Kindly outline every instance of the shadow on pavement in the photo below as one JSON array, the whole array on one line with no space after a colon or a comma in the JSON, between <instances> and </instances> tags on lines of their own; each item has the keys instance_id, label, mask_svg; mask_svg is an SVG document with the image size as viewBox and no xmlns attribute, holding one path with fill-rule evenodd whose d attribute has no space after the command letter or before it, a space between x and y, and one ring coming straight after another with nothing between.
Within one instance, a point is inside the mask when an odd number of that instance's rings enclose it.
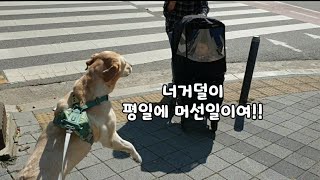
<instances>
[{"instance_id":1,"label":"shadow on pavement","mask_svg":"<svg viewBox=\"0 0 320 180\"><path fill-rule=\"evenodd\" d=\"M186 131L182 131L180 124L180 117L174 116L164 119L155 116L151 121L146 121L142 120L141 115L138 115L136 120L128 122L118 129L118 134L124 139L132 143L140 154L143 160L141 167L142 171L153 173L155 175L163 175L169 173L186 173L197 167L198 165L206 163L207 157L214 152L214 142L212 138L212 133L209 129L204 121L196 121L194 120L186 122ZM113 151L113 156L116 158L128 158L129 154L124 156L122 152L117 151ZM165 103L167 102L164 98L160 103Z\"/></svg>"}]
</instances>

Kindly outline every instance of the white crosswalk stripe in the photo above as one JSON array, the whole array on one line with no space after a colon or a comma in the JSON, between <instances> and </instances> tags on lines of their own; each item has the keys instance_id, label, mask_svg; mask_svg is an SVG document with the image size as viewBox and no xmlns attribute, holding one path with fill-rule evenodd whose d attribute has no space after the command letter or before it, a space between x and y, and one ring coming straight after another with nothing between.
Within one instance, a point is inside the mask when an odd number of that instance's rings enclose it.
<instances>
[{"instance_id":1,"label":"white crosswalk stripe","mask_svg":"<svg viewBox=\"0 0 320 180\"><path fill-rule=\"evenodd\" d=\"M85 68L85 61L91 54L80 59L71 58L81 51L108 49L111 48L117 49L125 46L129 49L133 49L136 47L147 47L149 43L167 43L166 47L154 45L143 51L137 51L131 50L131 53L123 54L127 61L134 65L149 63L170 59L171 55L167 36L164 27L164 18L162 17L163 1L142 1L122 2L116 1L111 6L104 4L102 6L70 7L74 4L99 3L111 3L106 1L52 1L36 3L32 1L18 2L11 1L6 3L0 1L0 7L11 6L9 10L1 9L0 15L0 66L0 70L2 70L10 83L14 83L61 77L76 74L83 73ZM255 35L264 35L310 29L320 28L320 26L309 23L297 22L289 17L281 15L276 15L265 10L256 9L245 4L236 2L222 2L215 4L209 3L210 8L214 9L207 16L218 18L223 17L222 21L227 27L238 26L242 26L246 28L234 29L226 32L226 39L229 40L254 36ZM34 62L31 65L1 69L1 62L21 63L24 61ZM59 62L50 61L51 57L68 52L68 56L63 63ZM83 12L94 12L101 11L105 13L82 15ZM69 6L65 8L56 8L55 5L68 4ZM14 15L28 15L25 17L16 17L1 18ZM151 14L138 8L143 7L154 13ZM38 58L45 58L47 62L39 62ZM25 6L25 9L17 8L12 8L16 6ZM269 22L279 23L274 25L264 24ZM39 8L33 6L38 5L45 5L45 7ZM57 15L60 13L72 13L76 14ZM106 37L102 37L101 33L106 34ZM251 24L250 28L246 27L247 24ZM224 9L218 10L221 8L228 8L228 10ZM115 20L119 20L119 23L115 23ZM131 12L121 12L129 10ZM9 28L6 32L4 28ZM146 33L146 29L151 32ZM109 36L108 33L114 33Z\"/></svg>"}]
</instances>

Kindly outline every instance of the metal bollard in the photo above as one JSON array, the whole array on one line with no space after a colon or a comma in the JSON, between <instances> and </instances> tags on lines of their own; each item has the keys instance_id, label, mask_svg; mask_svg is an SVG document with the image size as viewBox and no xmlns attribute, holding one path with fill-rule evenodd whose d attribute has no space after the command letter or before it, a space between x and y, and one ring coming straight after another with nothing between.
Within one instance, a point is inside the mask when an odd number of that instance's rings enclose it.
<instances>
[{"instance_id":1,"label":"metal bollard","mask_svg":"<svg viewBox=\"0 0 320 180\"><path fill-rule=\"evenodd\" d=\"M241 93L239 101L239 105L246 105L248 97L252 79L254 69L260 41L260 37L258 36L254 36L252 39L250 48L249 55L246 67L245 75L243 81ZM243 130L244 126L244 116L239 116L237 115L235 119L234 130L239 132Z\"/></svg>"}]
</instances>

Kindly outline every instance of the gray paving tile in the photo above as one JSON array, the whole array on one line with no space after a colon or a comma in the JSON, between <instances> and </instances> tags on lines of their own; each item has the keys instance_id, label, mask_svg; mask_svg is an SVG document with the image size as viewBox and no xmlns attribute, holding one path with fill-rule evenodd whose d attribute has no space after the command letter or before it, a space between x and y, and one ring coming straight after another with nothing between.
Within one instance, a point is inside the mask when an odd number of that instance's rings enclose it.
<instances>
[{"instance_id":1,"label":"gray paving tile","mask_svg":"<svg viewBox=\"0 0 320 180\"><path fill-rule=\"evenodd\" d=\"M19 145L23 145L27 144L36 143L36 141L33 136L32 136L29 134L26 134L22 135L20 138L19 136L18 143Z\"/></svg>"},{"instance_id":2,"label":"gray paving tile","mask_svg":"<svg viewBox=\"0 0 320 180\"><path fill-rule=\"evenodd\" d=\"M240 160L245 158L245 156L235 151L230 148L226 148L222 150L221 150L214 154L217 154L215 155L226 161L233 164L234 163L238 161L240 161Z\"/></svg>"},{"instance_id":3,"label":"gray paving tile","mask_svg":"<svg viewBox=\"0 0 320 180\"><path fill-rule=\"evenodd\" d=\"M114 176L109 177L104 180L123 180L123 178L122 177L118 175L114 175Z\"/></svg>"},{"instance_id":4,"label":"gray paving tile","mask_svg":"<svg viewBox=\"0 0 320 180\"><path fill-rule=\"evenodd\" d=\"M226 133L236 138L237 139L243 140L248 138L248 137L252 136L252 134L245 131L237 132L233 130L231 130L227 132Z\"/></svg>"},{"instance_id":5,"label":"gray paving tile","mask_svg":"<svg viewBox=\"0 0 320 180\"><path fill-rule=\"evenodd\" d=\"M256 136L253 136L243 141L249 144L259 148L261 149L271 144L272 143L268 141Z\"/></svg>"},{"instance_id":6,"label":"gray paving tile","mask_svg":"<svg viewBox=\"0 0 320 180\"><path fill-rule=\"evenodd\" d=\"M312 166L317 162L304 156L297 153L294 153L290 155L284 159L286 161L296 166L305 170L306 170L312 167Z\"/></svg>"},{"instance_id":7,"label":"gray paving tile","mask_svg":"<svg viewBox=\"0 0 320 180\"><path fill-rule=\"evenodd\" d=\"M285 122L278 124L289 129L296 131L303 128L304 126L288 121L285 121Z\"/></svg>"},{"instance_id":8,"label":"gray paving tile","mask_svg":"<svg viewBox=\"0 0 320 180\"><path fill-rule=\"evenodd\" d=\"M163 176L164 175L174 171L175 170L177 170L174 167L162 159L159 158L159 159L151 161L147 163L143 163L141 167L142 167L142 171L147 171L154 175L154 176L159 177Z\"/></svg>"},{"instance_id":9,"label":"gray paving tile","mask_svg":"<svg viewBox=\"0 0 320 180\"><path fill-rule=\"evenodd\" d=\"M311 121L315 121L319 120L320 117L311 113L305 112L299 115L299 116Z\"/></svg>"},{"instance_id":10,"label":"gray paving tile","mask_svg":"<svg viewBox=\"0 0 320 180\"><path fill-rule=\"evenodd\" d=\"M148 147L146 148L149 149L153 153L159 156L164 156L170 153L177 151L177 150L168 144L164 142L159 142L161 143L158 143Z\"/></svg>"},{"instance_id":11,"label":"gray paving tile","mask_svg":"<svg viewBox=\"0 0 320 180\"><path fill-rule=\"evenodd\" d=\"M308 110L307 112L311 113L315 115L318 115L319 117L320 113L319 108L315 107L313 108Z\"/></svg>"},{"instance_id":12,"label":"gray paving tile","mask_svg":"<svg viewBox=\"0 0 320 180\"><path fill-rule=\"evenodd\" d=\"M191 178L185 174L180 171L175 171L171 173L164 176L160 177L160 180L182 180L180 179L187 180L192 180L192 178Z\"/></svg>"},{"instance_id":13,"label":"gray paving tile","mask_svg":"<svg viewBox=\"0 0 320 180\"><path fill-rule=\"evenodd\" d=\"M233 129L233 126L225 123L223 122L219 122L218 125L218 130L223 131L221 132L226 132Z\"/></svg>"},{"instance_id":14,"label":"gray paving tile","mask_svg":"<svg viewBox=\"0 0 320 180\"><path fill-rule=\"evenodd\" d=\"M274 114L274 113L279 111L279 110L270 106L264 106L263 109L264 115L267 115Z\"/></svg>"},{"instance_id":15,"label":"gray paving tile","mask_svg":"<svg viewBox=\"0 0 320 180\"><path fill-rule=\"evenodd\" d=\"M257 120L252 123L252 124L256 126L258 126L265 129L268 129L276 125L276 124L263 120Z\"/></svg>"},{"instance_id":16,"label":"gray paving tile","mask_svg":"<svg viewBox=\"0 0 320 180\"><path fill-rule=\"evenodd\" d=\"M7 175L1 176L1 180L12 180L12 178L9 174L5 174Z\"/></svg>"},{"instance_id":17,"label":"gray paving tile","mask_svg":"<svg viewBox=\"0 0 320 180\"><path fill-rule=\"evenodd\" d=\"M320 138L310 143L309 146L314 148L320 150Z\"/></svg>"},{"instance_id":18,"label":"gray paving tile","mask_svg":"<svg viewBox=\"0 0 320 180\"><path fill-rule=\"evenodd\" d=\"M304 173L300 176L296 179L298 180L319 180L320 178L320 177L314 174L309 172L306 172Z\"/></svg>"},{"instance_id":19,"label":"gray paving tile","mask_svg":"<svg viewBox=\"0 0 320 180\"><path fill-rule=\"evenodd\" d=\"M239 142L239 140L225 133L220 133L222 134L217 135L215 141L220 143L226 146L229 146L234 144L238 142Z\"/></svg>"},{"instance_id":20,"label":"gray paving tile","mask_svg":"<svg viewBox=\"0 0 320 180\"><path fill-rule=\"evenodd\" d=\"M304 111L290 106L285 108L281 111L283 111L293 115L298 115L303 113Z\"/></svg>"},{"instance_id":21,"label":"gray paving tile","mask_svg":"<svg viewBox=\"0 0 320 180\"><path fill-rule=\"evenodd\" d=\"M166 143L170 145L174 148L178 150L180 150L186 147L188 147L194 143L198 141L197 140L189 136L185 135L179 135L181 136L177 136L165 141Z\"/></svg>"},{"instance_id":22,"label":"gray paving tile","mask_svg":"<svg viewBox=\"0 0 320 180\"><path fill-rule=\"evenodd\" d=\"M273 114L271 114L269 115L263 118L265 119L262 119L275 124L279 124L287 120L283 118L275 115ZM280 111L276 113L282 112L283 111Z\"/></svg>"},{"instance_id":23,"label":"gray paving tile","mask_svg":"<svg viewBox=\"0 0 320 180\"><path fill-rule=\"evenodd\" d=\"M122 158L124 159L120 158L118 159L116 158L105 161L104 163L110 167L114 172L119 173L127 170L140 165L130 158L126 157L128 158Z\"/></svg>"},{"instance_id":24,"label":"gray paving tile","mask_svg":"<svg viewBox=\"0 0 320 180\"><path fill-rule=\"evenodd\" d=\"M314 107L318 105L318 102L311 101L306 99L302 100L298 103L300 103L307 106Z\"/></svg>"},{"instance_id":25,"label":"gray paving tile","mask_svg":"<svg viewBox=\"0 0 320 180\"><path fill-rule=\"evenodd\" d=\"M102 163L98 164L97 164L88 168L87 168L80 170L83 175L88 179L97 180L101 180L112 176L116 174L109 168L109 167Z\"/></svg>"},{"instance_id":26,"label":"gray paving tile","mask_svg":"<svg viewBox=\"0 0 320 180\"><path fill-rule=\"evenodd\" d=\"M312 124L308 126L308 127L317 131L320 131L320 123L315 122L315 123Z\"/></svg>"},{"instance_id":27,"label":"gray paving tile","mask_svg":"<svg viewBox=\"0 0 320 180\"><path fill-rule=\"evenodd\" d=\"M31 155L25 155L23 156L17 157L17 158L14 165L11 165L7 166L8 172L12 173L13 172L17 172L21 170L25 165L27 161L30 156Z\"/></svg>"},{"instance_id":28,"label":"gray paving tile","mask_svg":"<svg viewBox=\"0 0 320 180\"><path fill-rule=\"evenodd\" d=\"M268 103L267 106L270 106L276 109L281 110L285 108L286 107L288 106L285 104L274 101L272 101Z\"/></svg>"},{"instance_id":29,"label":"gray paving tile","mask_svg":"<svg viewBox=\"0 0 320 180\"><path fill-rule=\"evenodd\" d=\"M313 108L309 106L301 103L297 103L290 106L298 109L299 109L303 111L306 111L310 109L311 108Z\"/></svg>"},{"instance_id":30,"label":"gray paving tile","mask_svg":"<svg viewBox=\"0 0 320 180\"><path fill-rule=\"evenodd\" d=\"M315 140L315 138L311 137L308 136L298 132L295 132L293 133L289 135L288 134L288 138L292 139L307 145L308 144Z\"/></svg>"},{"instance_id":31,"label":"gray paving tile","mask_svg":"<svg viewBox=\"0 0 320 180\"><path fill-rule=\"evenodd\" d=\"M205 179L206 180L226 180L226 179L218 174L215 174Z\"/></svg>"},{"instance_id":32,"label":"gray paving tile","mask_svg":"<svg viewBox=\"0 0 320 180\"><path fill-rule=\"evenodd\" d=\"M145 148L140 150L139 149L139 153L143 160L143 163L147 163L151 161L155 160L159 158L160 157L156 155L149 150Z\"/></svg>"},{"instance_id":33,"label":"gray paving tile","mask_svg":"<svg viewBox=\"0 0 320 180\"><path fill-rule=\"evenodd\" d=\"M235 164L234 165L239 168L245 171L254 176L255 176L268 168L268 167L252 159L247 157L247 158L244 159L240 161Z\"/></svg>"},{"instance_id":34,"label":"gray paving tile","mask_svg":"<svg viewBox=\"0 0 320 180\"><path fill-rule=\"evenodd\" d=\"M115 152L111 149L107 148L102 148L97 150L91 151L91 152L94 156L98 158L99 160L104 161L114 158L115 155L116 157L117 153L113 153Z\"/></svg>"},{"instance_id":35,"label":"gray paving tile","mask_svg":"<svg viewBox=\"0 0 320 180\"><path fill-rule=\"evenodd\" d=\"M281 146L292 151L296 151L304 146L305 145L301 143L294 140L290 139L286 137L284 138L283 138L280 140L274 143Z\"/></svg>"},{"instance_id":36,"label":"gray paving tile","mask_svg":"<svg viewBox=\"0 0 320 180\"><path fill-rule=\"evenodd\" d=\"M246 124L244 127L244 131L248 132L252 134L256 134L263 131L265 129L254 125L251 123L250 124Z\"/></svg>"},{"instance_id":37,"label":"gray paving tile","mask_svg":"<svg viewBox=\"0 0 320 180\"><path fill-rule=\"evenodd\" d=\"M212 139L211 142L207 142L207 141L197 143L192 145L193 146L187 147L181 150L183 152L191 158L196 161L197 160L208 156L212 153L214 152Z\"/></svg>"},{"instance_id":38,"label":"gray paving tile","mask_svg":"<svg viewBox=\"0 0 320 180\"><path fill-rule=\"evenodd\" d=\"M36 143L31 143L29 144L22 145L20 146L19 144L18 148L16 156L17 154L17 156L30 155L33 153Z\"/></svg>"},{"instance_id":39,"label":"gray paving tile","mask_svg":"<svg viewBox=\"0 0 320 180\"><path fill-rule=\"evenodd\" d=\"M265 151L261 150L262 151L259 151L249 156L252 159L266 166L270 167L280 161L281 159Z\"/></svg>"},{"instance_id":40,"label":"gray paving tile","mask_svg":"<svg viewBox=\"0 0 320 180\"><path fill-rule=\"evenodd\" d=\"M271 169L267 169L267 170L263 172L257 176L260 180L290 180L290 179L275 171Z\"/></svg>"},{"instance_id":41,"label":"gray paving tile","mask_svg":"<svg viewBox=\"0 0 320 180\"><path fill-rule=\"evenodd\" d=\"M270 142L275 142L279 140L285 136L283 136L278 134L270 131L269 130L265 130L255 135L266 140Z\"/></svg>"},{"instance_id":42,"label":"gray paving tile","mask_svg":"<svg viewBox=\"0 0 320 180\"><path fill-rule=\"evenodd\" d=\"M76 168L80 170L85 168L91 166L101 163L101 161L91 153L89 152L87 156L81 161L80 162L80 163L76 165Z\"/></svg>"},{"instance_id":43,"label":"gray paving tile","mask_svg":"<svg viewBox=\"0 0 320 180\"><path fill-rule=\"evenodd\" d=\"M141 171L141 167L136 167L134 168L129 170L121 173L119 175L123 178L129 180L129 179L133 179L146 180L155 179L155 175L154 177L151 173L147 172Z\"/></svg>"},{"instance_id":44,"label":"gray paving tile","mask_svg":"<svg viewBox=\"0 0 320 180\"><path fill-rule=\"evenodd\" d=\"M252 176L244 171L234 166L231 166L221 171L220 174L221 175L227 179L230 180L247 180L251 178L252 178Z\"/></svg>"},{"instance_id":45,"label":"gray paving tile","mask_svg":"<svg viewBox=\"0 0 320 180\"><path fill-rule=\"evenodd\" d=\"M91 147L91 151L93 151L99 149L104 148L100 142L96 142L98 143L94 143Z\"/></svg>"},{"instance_id":46,"label":"gray paving tile","mask_svg":"<svg viewBox=\"0 0 320 180\"><path fill-rule=\"evenodd\" d=\"M269 153L282 159L288 156L292 153L294 152L292 151L287 149L276 144L271 144L271 145L265 148L264 147L264 151L265 151Z\"/></svg>"},{"instance_id":47,"label":"gray paving tile","mask_svg":"<svg viewBox=\"0 0 320 180\"><path fill-rule=\"evenodd\" d=\"M297 151L296 152L311 159L316 161L320 161L320 150L318 150L308 146L304 146L304 147L300 149Z\"/></svg>"},{"instance_id":48,"label":"gray paving tile","mask_svg":"<svg viewBox=\"0 0 320 180\"><path fill-rule=\"evenodd\" d=\"M181 169L182 172L186 172L187 175L196 180L200 180L208 177L214 174L214 171L211 170L204 166L200 164L201 165L197 164L199 165L194 165L194 167L187 166L182 168Z\"/></svg>"},{"instance_id":49,"label":"gray paving tile","mask_svg":"<svg viewBox=\"0 0 320 180\"><path fill-rule=\"evenodd\" d=\"M33 113L29 111L27 112L14 112L12 113L13 117L13 121L14 119L17 125L18 126L22 127L23 126L34 125L38 125L38 122L36 118L35 118Z\"/></svg>"},{"instance_id":50,"label":"gray paving tile","mask_svg":"<svg viewBox=\"0 0 320 180\"><path fill-rule=\"evenodd\" d=\"M0 170L0 177L5 175L8 174L7 169L3 167L1 167Z\"/></svg>"},{"instance_id":51,"label":"gray paving tile","mask_svg":"<svg viewBox=\"0 0 320 180\"><path fill-rule=\"evenodd\" d=\"M295 117L296 116L289 113L283 111L279 111L273 114L273 115L277 116L284 120L289 120Z\"/></svg>"},{"instance_id":52,"label":"gray paving tile","mask_svg":"<svg viewBox=\"0 0 320 180\"><path fill-rule=\"evenodd\" d=\"M239 142L231 146L230 147L230 148L246 156L248 156L260 150L260 149L245 142Z\"/></svg>"},{"instance_id":53,"label":"gray paving tile","mask_svg":"<svg viewBox=\"0 0 320 180\"><path fill-rule=\"evenodd\" d=\"M303 172L304 174L304 170L285 161L280 161L280 162L270 168L272 169L287 177L291 179L295 179L299 177Z\"/></svg>"},{"instance_id":54,"label":"gray paving tile","mask_svg":"<svg viewBox=\"0 0 320 180\"><path fill-rule=\"evenodd\" d=\"M270 128L269 131L279 134L283 136L287 136L295 131L278 125L275 126Z\"/></svg>"},{"instance_id":55,"label":"gray paving tile","mask_svg":"<svg viewBox=\"0 0 320 180\"><path fill-rule=\"evenodd\" d=\"M73 172L66 176L66 179L75 180L86 180L86 178L78 171L74 171L76 172Z\"/></svg>"},{"instance_id":56,"label":"gray paving tile","mask_svg":"<svg viewBox=\"0 0 320 180\"><path fill-rule=\"evenodd\" d=\"M298 132L314 138L320 138L320 132L309 128L307 127L306 127L302 129L298 131Z\"/></svg>"},{"instance_id":57,"label":"gray paving tile","mask_svg":"<svg viewBox=\"0 0 320 180\"><path fill-rule=\"evenodd\" d=\"M297 116L296 117L288 121L291 122L304 126L307 126L313 123L313 121L307 120L301 117Z\"/></svg>"},{"instance_id":58,"label":"gray paving tile","mask_svg":"<svg viewBox=\"0 0 320 180\"><path fill-rule=\"evenodd\" d=\"M150 134L145 134L141 136L135 138L135 142L136 142L140 144L145 147L156 144L157 143L161 141L161 140L155 137Z\"/></svg>"},{"instance_id":59,"label":"gray paving tile","mask_svg":"<svg viewBox=\"0 0 320 180\"><path fill-rule=\"evenodd\" d=\"M317 164L312 167L309 171L314 174L320 177L320 162L317 163Z\"/></svg>"},{"instance_id":60,"label":"gray paving tile","mask_svg":"<svg viewBox=\"0 0 320 180\"><path fill-rule=\"evenodd\" d=\"M215 172L218 172L230 166L231 166L231 164L217 156L213 154L209 156L208 157L198 161L201 162L206 162L204 163L202 164Z\"/></svg>"},{"instance_id":61,"label":"gray paving tile","mask_svg":"<svg viewBox=\"0 0 320 180\"><path fill-rule=\"evenodd\" d=\"M37 125L29 125L20 127L20 131L21 135L30 134L32 135L33 134L42 132L41 128L39 124L35 124Z\"/></svg>"},{"instance_id":62,"label":"gray paving tile","mask_svg":"<svg viewBox=\"0 0 320 180\"><path fill-rule=\"evenodd\" d=\"M177 135L173 133L166 129L161 129L155 132L150 133L155 136L157 138L161 140L164 140L169 139Z\"/></svg>"},{"instance_id":63,"label":"gray paving tile","mask_svg":"<svg viewBox=\"0 0 320 180\"><path fill-rule=\"evenodd\" d=\"M177 151L179 152L175 152L168 155L163 158L163 159L176 168L180 168L189 164L193 163L194 161L194 160L181 151Z\"/></svg>"}]
</instances>

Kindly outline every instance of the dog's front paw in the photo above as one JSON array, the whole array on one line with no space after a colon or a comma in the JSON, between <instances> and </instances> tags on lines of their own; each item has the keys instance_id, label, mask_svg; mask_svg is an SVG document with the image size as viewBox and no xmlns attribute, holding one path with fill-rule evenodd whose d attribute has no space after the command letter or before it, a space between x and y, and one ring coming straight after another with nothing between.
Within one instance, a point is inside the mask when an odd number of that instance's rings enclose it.
<instances>
[{"instance_id":1,"label":"dog's front paw","mask_svg":"<svg viewBox=\"0 0 320 180\"><path fill-rule=\"evenodd\" d=\"M137 162L138 163L142 163L142 159L140 155L137 153L136 154L132 156L133 160Z\"/></svg>"}]
</instances>

